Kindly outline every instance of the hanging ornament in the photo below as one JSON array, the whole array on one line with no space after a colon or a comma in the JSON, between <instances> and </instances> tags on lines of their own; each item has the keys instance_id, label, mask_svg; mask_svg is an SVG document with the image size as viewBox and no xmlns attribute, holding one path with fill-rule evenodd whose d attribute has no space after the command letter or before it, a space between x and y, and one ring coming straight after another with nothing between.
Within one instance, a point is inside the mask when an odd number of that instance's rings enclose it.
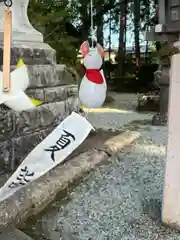
<instances>
[{"instance_id":1,"label":"hanging ornament","mask_svg":"<svg viewBox=\"0 0 180 240\"><path fill-rule=\"evenodd\" d=\"M91 3L91 48L87 41L83 42L80 48L80 51L83 57L84 57L83 62L85 69L86 69L85 74L81 82L79 89L79 98L82 105L87 108L98 108L102 106L106 98L107 85L106 82L104 74L103 69L101 69L103 63L104 51L102 47L98 42L97 44L96 32L97 28L94 28L93 19L93 4L92 0L91 0L90 5ZM96 42L96 46L94 46L95 44Z\"/></svg>"},{"instance_id":2,"label":"hanging ornament","mask_svg":"<svg viewBox=\"0 0 180 240\"><path fill-rule=\"evenodd\" d=\"M102 69L101 71L102 62L103 64L102 58L104 55L104 51L100 44L97 43L96 47L94 48L90 48L88 43L86 40L81 46L80 50L84 58L83 62L86 69L86 71L85 75L82 80L79 89L79 98L82 105L87 108L98 108L102 106L106 98L106 95L107 87L104 75Z\"/></svg>"},{"instance_id":3,"label":"hanging ornament","mask_svg":"<svg viewBox=\"0 0 180 240\"><path fill-rule=\"evenodd\" d=\"M12 12L10 7L12 6L12 2L11 0L8 0L4 1L6 8L4 12L4 40L3 63L3 71L4 72L0 71L0 104L4 104L10 108L16 111L21 111L30 109L35 107L43 103L39 101L37 103L34 99L30 99L24 92L27 88L29 84L29 80L28 71L26 66L21 58L19 60L16 68L14 71L10 72L11 53L11 48L12 26Z\"/></svg>"}]
</instances>

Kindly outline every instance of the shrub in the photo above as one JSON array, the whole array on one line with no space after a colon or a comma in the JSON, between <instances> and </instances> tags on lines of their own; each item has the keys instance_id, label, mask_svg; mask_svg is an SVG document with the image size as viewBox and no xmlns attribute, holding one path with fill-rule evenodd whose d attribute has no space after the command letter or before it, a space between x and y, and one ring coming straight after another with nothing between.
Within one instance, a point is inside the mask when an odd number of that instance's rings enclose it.
<instances>
[{"instance_id":1,"label":"shrub","mask_svg":"<svg viewBox=\"0 0 180 240\"><path fill-rule=\"evenodd\" d=\"M118 77L114 77L113 80L113 90L119 92L124 92L128 93L133 92L138 92L138 81L137 81L135 76L133 74L132 76Z\"/></svg>"},{"instance_id":2,"label":"shrub","mask_svg":"<svg viewBox=\"0 0 180 240\"><path fill-rule=\"evenodd\" d=\"M145 64L143 65L142 65L137 75L138 80L138 84L140 87L141 88L146 89L147 92L150 88L152 88L153 87L154 73L158 68L158 64Z\"/></svg>"}]
</instances>

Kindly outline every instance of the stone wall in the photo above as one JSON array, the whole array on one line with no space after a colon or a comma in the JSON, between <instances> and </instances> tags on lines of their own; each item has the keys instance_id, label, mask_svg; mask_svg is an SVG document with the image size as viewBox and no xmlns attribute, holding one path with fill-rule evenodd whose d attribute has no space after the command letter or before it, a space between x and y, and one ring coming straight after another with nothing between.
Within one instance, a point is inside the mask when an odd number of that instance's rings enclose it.
<instances>
[{"instance_id":1,"label":"stone wall","mask_svg":"<svg viewBox=\"0 0 180 240\"><path fill-rule=\"evenodd\" d=\"M77 96L77 76L67 67L63 65L50 64L48 65L28 65L30 83L29 87L26 91L29 96L42 101L46 103L29 111L17 112L13 111L1 106L0 119L0 156L1 168L8 170L13 171L34 147L42 141L57 125L60 122L73 111L79 111L79 102Z\"/></svg>"},{"instance_id":2,"label":"stone wall","mask_svg":"<svg viewBox=\"0 0 180 240\"><path fill-rule=\"evenodd\" d=\"M78 77L74 70L63 65L58 65L56 61L56 52L51 46L44 42L42 34L35 29L29 21L27 11L29 3L29 0L19 0L13 2L11 9L12 11L12 34L11 57L11 69L13 70L16 66L20 57L21 57L28 68L30 83L26 92L29 96L44 102L44 104L30 111L16 112L10 110L1 105L0 108L0 158L1 168L4 168L8 170L14 170L33 148L49 134L55 126L74 110L78 110L79 106L79 103L77 99L77 89L76 85ZM3 24L4 14L4 2L0 2L0 66L3 65L3 45L4 28Z\"/></svg>"}]
</instances>

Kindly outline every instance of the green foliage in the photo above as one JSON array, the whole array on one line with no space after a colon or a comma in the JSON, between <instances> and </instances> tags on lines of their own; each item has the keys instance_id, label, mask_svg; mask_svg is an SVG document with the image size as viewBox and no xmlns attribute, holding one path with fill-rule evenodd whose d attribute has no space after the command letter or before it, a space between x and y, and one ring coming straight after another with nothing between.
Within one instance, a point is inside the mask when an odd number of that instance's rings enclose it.
<instances>
[{"instance_id":1,"label":"green foliage","mask_svg":"<svg viewBox=\"0 0 180 240\"><path fill-rule=\"evenodd\" d=\"M29 4L28 14L30 19L33 26L43 34L45 42L49 44L56 50L57 54L57 63L64 63L75 66L76 64L78 49L82 41L87 40L89 35L90 25L90 0L70 0L72 1L64 0L60 1L52 0L31 0ZM102 19L103 14L107 13L110 9L114 8L115 0L111 0L110 2L106 0L98 0L95 2L94 11L96 12L96 16L94 18L95 23L100 24L99 20ZM96 7L99 3L99 8L96 9ZM69 30L67 26L71 27Z\"/></svg>"},{"instance_id":2,"label":"green foliage","mask_svg":"<svg viewBox=\"0 0 180 240\"><path fill-rule=\"evenodd\" d=\"M77 56L77 44L78 40L72 36L68 36L66 29L66 24L72 20L72 15L71 17L72 9L68 5L68 1L63 1L43 0L45 1L37 0L31 0L29 6L29 17L31 21L35 28L39 30L44 36L44 40L54 48L57 52L57 63L65 63L71 65L75 65Z\"/></svg>"},{"instance_id":3,"label":"green foliage","mask_svg":"<svg viewBox=\"0 0 180 240\"><path fill-rule=\"evenodd\" d=\"M131 92L135 93L138 92L138 83L135 76L133 75L128 75L130 76L118 77L117 76L113 78L113 81L114 91L120 92L131 93L129 92L133 93Z\"/></svg>"},{"instance_id":4,"label":"green foliage","mask_svg":"<svg viewBox=\"0 0 180 240\"><path fill-rule=\"evenodd\" d=\"M57 51L57 63L64 63L73 66L77 66L77 55L81 42L88 39L90 28L90 0L30 0L28 12L30 20L33 26L43 34L45 42L51 45ZM121 30L119 28L122 4L122 1L112 0L93 0L94 8L94 25L97 26L98 40L102 39L103 35L103 29L102 27L104 23L109 24L111 21L111 27L112 33L117 33ZM146 30L148 26L154 25L156 21L156 14L157 0L139 0L140 6L140 12L137 8L138 15L140 13L139 19L141 23L139 31ZM128 55L122 60L124 61L125 75L126 77L135 73L135 64L133 62L132 56ZM127 0L127 14L132 19L131 23L127 25L127 29L133 31L133 20L135 16L134 8L137 1ZM111 17L107 17L107 13L111 12ZM151 59L155 54L153 52ZM104 15L106 18L102 19Z\"/></svg>"}]
</instances>

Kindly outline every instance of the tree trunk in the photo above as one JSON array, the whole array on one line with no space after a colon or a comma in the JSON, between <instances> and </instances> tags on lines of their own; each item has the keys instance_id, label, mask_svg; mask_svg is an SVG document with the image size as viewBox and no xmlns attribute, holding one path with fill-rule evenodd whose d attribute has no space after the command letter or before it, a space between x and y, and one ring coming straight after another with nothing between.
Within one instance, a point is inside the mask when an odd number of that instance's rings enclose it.
<instances>
[{"instance_id":1,"label":"tree trunk","mask_svg":"<svg viewBox=\"0 0 180 240\"><path fill-rule=\"evenodd\" d=\"M124 43L123 44L124 56L126 56L126 37L127 23L127 9L128 5L127 7L128 1L129 0L125 0L125 4L124 2L125 6L125 7L123 15L123 19L124 33Z\"/></svg>"},{"instance_id":2,"label":"tree trunk","mask_svg":"<svg viewBox=\"0 0 180 240\"><path fill-rule=\"evenodd\" d=\"M108 40L109 46L109 63L111 60L111 47L112 41L111 37L112 31L112 18L111 20L112 16L112 13L110 9L109 16L109 36Z\"/></svg>"},{"instance_id":3,"label":"tree trunk","mask_svg":"<svg viewBox=\"0 0 180 240\"><path fill-rule=\"evenodd\" d=\"M146 17L146 31L150 30L148 28L149 24L150 12L150 1L148 0L146 0L146 9L145 13ZM146 41L146 45L145 58L146 63L148 63L148 51L149 53L148 45L148 41Z\"/></svg>"},{"instance_id":4,"label":"tree trunk","mask_svg":"<svg viewBox=\"0 0 180 240\"><path fill-rule=\"evenodd\" d=\"M104 21L104 17L102 13L101 15L97 15L96 19L97 33L97 39L98 43L102 44L100 45L103 46L104 44L104 36L103 31ZM99 13L101 10L103 3L103 1L101 0L96 1L98 0L95 1L97 2L93 1L95 2L96 13Z\"/></svg>"},{"instance_id":5,"label":"tree trunk","mask_svg":"<svg viewBox=\"0 0 180 240\"><path fill-rule=\"evenodd\" d=\"M111 20L112 16L112 10L110 10L109 13L109 36L108 41L109 45L108 43L109 47L109 50L108 48L109 53L109 57L108 72L108 78L110 81L111 77L111 66L110 68L111 64L111 48L112 40L111 36L112 32L112 18Z\"/></svg>"},{"instance_id":6,"label":"tree trunk","mask_svg":"<svg viewBox=\"0 0 180 240\"><path fill-rule=\"evenodd\" d=\"M80 31L82 35L82 40L84 41L88 39L90 27L90 15L88 13L88 3L90 3L86 0L81 0L79 1L81 5L80 5L79 9L80 15L80 17L82 24ZM89 19L89 21L86 20Z\"/></svg>"},{"instance_id":7,"label":"tree trunk","mask_svg":"<svg viewBox=\"0 0 180 240\"><path fill-rule=\"evenodd\" d=\"M140 22L140 0L134 0L134 32L135 44L135 48L136 64L136 73L138 73L140 66L140 47L139 38Z\"/></svg>"},{"instance_id":8,"label":"tree trunk","mask_svg":"<svg viewBox=\"0 0 180 240\"><path fill-rule=\"evenodd\" d=\"M119 37L119 41L118 58L118 74L119 76L123 76L124 74L124 68L125 52L125 44L126 36L125 38L126 28L126 0L122 0L124 1L120 2L120 22Z\"/></svg>"}]
</instances>

